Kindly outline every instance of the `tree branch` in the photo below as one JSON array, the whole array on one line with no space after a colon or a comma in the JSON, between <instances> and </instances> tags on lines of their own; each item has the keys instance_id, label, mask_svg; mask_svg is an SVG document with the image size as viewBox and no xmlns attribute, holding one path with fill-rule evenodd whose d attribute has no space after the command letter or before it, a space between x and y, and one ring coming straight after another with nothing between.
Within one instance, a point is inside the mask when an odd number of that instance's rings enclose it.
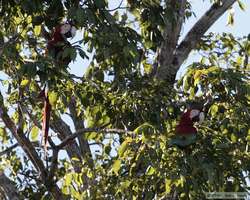
<instances>
[{"instance_id":1,"label":"tree branch","mask_svg":"<svg viewBox=\"0 0 250 200\"><path fill-rule=\"evenodd\" d=\"M89 132L95 132L110 133L114 133L119 134L126 133L133 134L134 132L121 129L110 129L94 128L83 128L85 129L81 129L77 131L73 134L70 136L66 138L58 145L57 146L58 149L62 149L66 146L73 140L84 133Z\"/></svg>"},{"instance_id":2,"label":"tree branch","mask_svg":"<svg viewBox=\"0 0 250 200\"><path fill-rule=\"evenodd\" d=\"M51 123L50 124L51 127L54 132L57 132L60 140L63 140L72 134L72 133L69 126L61 119L55 115L53 115L53 119ZM67 147L66 150L69 157L71 158L75 157L81 160L81 155L79 151L79 149L76 143L75 142L70 145L72 146ZM31 114L26 107L22 107L23 110L29 117L36 126L41 129L41 125L36 119L36 117ZM78 172L81 170L78 164L72 162L73 165L76 172ZM54 150L56 146L52 142L50 138L49 137L49 142L53 150Z\"/></svg>"},{"instance_id":3,"label":"tree branch","mask_svg":"<svg viewBox=\"0 0 250 200\"><path fill-rule=\"evenodd\" d=\"M157 66L159 66L159 70L157 72L157 77L161 77L162 66L167 66L171 65L174 56L174 52L176 48L180 34L184 19L185 15L185 11L187 0L179 0L181 1L169 0L168 5L169 9L171 9L175 18L174 20L166 18L165 17L165 22L166 26L163 33L163 38L164 40L158 50L157 54Z\"/></svg>"},{"instance_id":4,"label":"tree branch","mask_svg":"<svg viewBox=\"0 0 250 200\"><path fill-rule=\"evenodd\" d=\"M82 120L77 114L76 109L76 102L74 97L72 97L71 102L69 104L69 108L70 114L73 120L74 125L76 130L80 130L85 128ZM78 139L82 155L86 158L87 158L89 164L92 166L94 165L92 158L91 151L87 139L86 141L82 135L78 135Z\"/></svg>"},{"instance_id":5,"label":"tree branch","mask_svg":"<svg viewBox=\"0 0 250 200\"><path fill-rule=\"evenodd\" d=\"M53 115L52 118L51 126L54 131L55 132L59 133L58 135L59 139L63 141L63 140L73 134L69 126L60 118L54 114L51 115ZM80 159L81 161L81 154L78 147L77 143L73 142L69 148L66 148L67 151L70 157L71 158L76 157Z\"/></svg>"},{"instance_id":6,"label":"tree branch","mask_svg":"<svg viewBox=\"0 0 250 200\"><path fill-rule=\"evenodd\" d=\"M9 147L1 152L0 153L0 157L10 152L14 149L20 145L17 143Z\"/></svg>"},{"instance_id":7,"label":"tree branch","mask_svg":"<svg viewBox=\"0 0 250 200\"><path fill-rule=\"evenodd\" d=\"M44 165L42 161L39 157L32 144L26 137L23 132L22 127L20 127L16 128L15 124L9 116L5 107L4 108L4 103L2 94L0 92L0 115L3 121L6 126L11 132L12 133L19 144L23 149L30 159L35 167L40 173L42 181L43 180L45 180L46 174L45 166Z\"/></svg>"},{"instance_id":8,"label":"tree branch","mask_svg":"<svg viewBox=\"0 0 250 200\"><path fill-rule=\"evenodd\" d=\"M58 165L58 151L57 149L53 149L53 154L51 163L50 170L48 176L48 180L53 182L53 178L57 169Z\"/></svg>"},{"instance_id":9,"label":"tree branch","mask_svg":"<svg viewBox=\"0 0 250 200\"><path fill-rule=\"evenodd\" d=\"M8 198L8 199L15 200L23 199L18 193L14 182L12 181L7 177L6 176L3 171L0 171L0 188L2 188L4 193Z\"/></svg>"},{"instance_id":10,"label":"tree branch","mask_svg":"<svg viewBox=\"0 0 250 200\"><path fill-rule=\"evenodd\" d=\"M50 185L46 185L47 178L48 174L43 162L37 153L35 149L30 141L25 135L23 131L22 125L23 123L23 115L22 117L20 106L18 109L19 116L18 125L20 125L16 128L15 124L9 116L6 107L4 106L4 102L2 94L0 92L0 116L6 126L11 132L19 144L27 155L31 161L32 163L39 172L40 173L40 177L43 183L47 188L51 192L55 199L65 199L61 192L56 184Z\"/></svg>"},{"instance_id":11,"label":"tree branch","mask_svg":"<svg viewBox=\"0 0 250 200\"><path fill-rule=\"evenodd\" d=\"M123 8L125 7L121 7L123 2L123 0L121 0L118 6L115 8L107 10L107 11L112 12L122 8Z\"/></svg>"},{"instance_id":12,"label":"tree branch","mask_svg":"<svg viewBox=\"0 0 250 200\"><path fill-rule=\"evenodd\" d=\"M173 58L170 64L168 64L169 62L164 63L162 62L158 62L160 63L159 68L157 74L157 78L164 80L165 80L170 83L173 84L175 79L176 74L180 67L187 58L189 54L196 46L200 41L201 38L212 25L225 13L225 11L229 9L237 0L221 0L220 3L214 3L210 8L196 23L187 34L176 50Z\"/></svg>"}]
</instances>

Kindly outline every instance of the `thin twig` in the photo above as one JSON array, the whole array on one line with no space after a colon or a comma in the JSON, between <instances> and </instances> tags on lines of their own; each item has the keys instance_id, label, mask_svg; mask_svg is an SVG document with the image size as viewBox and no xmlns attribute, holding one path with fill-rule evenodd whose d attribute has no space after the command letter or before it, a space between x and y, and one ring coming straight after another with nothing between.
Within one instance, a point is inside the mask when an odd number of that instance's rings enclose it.
<instances>
[{"instance_id":1,"label":"thin twig","mask_svg":"<svg viewBox=\"0 0 250 200\"><path fill-rule=\"evenodd\" d=\"M106 11L112 12L119 9L126 9L128 7L121 7L121 6L123 2L123 0L121 0L121 1L117 7L113 9L108 10Z\"/></svg>"},{"instance_id":2,"label":"thin twig","mask_svg":"<svg viewBox=\"0 0 250 200\"><path fill-rule=\"evenodd\" d=\"M57 169L58 165L58 161L57 163L58 157L58 149L53 149L53 154L51 164L50 170L48 176L48 181L51 181L52 183L53 179L53 178Z\"/></svg>"},{"instance_id":3,"label":"thin twig","mask_svg":"<svg viewBox=\"0 0 250 200\"><path fill-rule=\"evenodd\" d=\"M1 152L0 151L0 156L2 156L9 153L14 149L20 145L17 143L15 143L15 144L9 147Z\"/></svg>"}]
</instances>

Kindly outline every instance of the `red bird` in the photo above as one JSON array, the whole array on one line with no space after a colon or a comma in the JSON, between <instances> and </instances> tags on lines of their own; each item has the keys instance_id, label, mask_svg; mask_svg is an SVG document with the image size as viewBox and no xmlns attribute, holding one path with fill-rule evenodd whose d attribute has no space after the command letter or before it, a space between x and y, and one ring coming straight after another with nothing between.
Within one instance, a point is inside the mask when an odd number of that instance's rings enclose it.
<instances>
[{"instance_id":1,"label":"red bird","mask_svg":"<svg viewBox=\"0 0 250 200\"><path fill-rule=\"evenodd\" d=\"M171 139L170 144L171 146L175 145L182 149L194 143L196 143L195 142L197 135L197 131L195 127L194 126L194 122L198 122L201 123L204 119L204 113L201 111L197 109L189 109L184 113L182 115L179 123L176 127L175 132L175 137Z\"/></svg>"},{"instance_id":2,"label":"red bird","mask_svg":"<svg viewBox=\"0 0 250 200\"><path fill-rule=\"evenodd\" d=\"M70 24L69 23L65 23L65 24L58 25L55 29L51 40L49 41L47 46L48 52L56 61L62 60L62 63L60 64L63 64L67 66L70 62L71 61L70 57L67 57L62 59L62 54L66 46L67 47L71 47L71 45L67 40L67 38L74 37L76 33L76 28Z\"/></svg>"}]
</instances>

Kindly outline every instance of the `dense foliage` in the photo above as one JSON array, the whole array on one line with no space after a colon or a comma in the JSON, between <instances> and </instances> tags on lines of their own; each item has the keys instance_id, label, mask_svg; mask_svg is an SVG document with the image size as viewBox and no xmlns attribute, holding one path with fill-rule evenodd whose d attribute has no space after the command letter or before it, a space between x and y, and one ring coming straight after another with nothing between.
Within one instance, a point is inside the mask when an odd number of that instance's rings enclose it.
<instances>
[{"instance_id":1,"label":"dense foliage","mask_svg":"<svg viewBox=\"0 0 250 200\"><path fill-rule=\"evenodd\" d=\"M125 8L110 10L107 0L88 0L84 1L70 0L47 0L21 1L13 0L4 2L1 6L0 53L0 67L2 78L0 114L2 119L0 133L1 148L0 156L1 170L14 182L21 198L32 199L51 199L62 192L64 198L79 199L159 199L177 195L179 199L204 199L205 192L220 191L238 192L247 190L250 186L245 182L249 176L250 162L249 146L250 142L250 86L249 82L250 70L249 58L250 52L250 37L236 38L230 34L219 35L212 33L203 36L195 50L200 53L202 59L188 66L187 72L174 84L158 79L154 74L157 51L164 39L163 33L165 28L170 22L174 24L177 14L174 9L179 5L170 1L134 0L127 3ZM63 51L63 57L70 56L73 62L78 54L84 59L89 61L89 66L77 66L83 71L87 67L86 73L81 77L75 75L68 67L55 65L54 59L46 53L46 34L51 33L54 27L64 21L72 21L79 31L81 38ZM205 122L197 127L199 136L196 145L192 147L193 151L189 154L175 148L169 148L168 141L173 134L181 113L190 101L203 102L209 101ZM46 81L49 85L49 97L52 108L52 116L50 120L50 138L47 159L41 144L42 103L38 96ZM185 22L193 14L191 4L187 2L185 8ZM65 145L59 146L62 141L71 135L78 130L78 137L73 140L68 140ZM34 159L33 149L43 164ZM219 0L211 3L218 4ZM244 8L240 1L240 7Z\"/></svg>"}]
</instances>

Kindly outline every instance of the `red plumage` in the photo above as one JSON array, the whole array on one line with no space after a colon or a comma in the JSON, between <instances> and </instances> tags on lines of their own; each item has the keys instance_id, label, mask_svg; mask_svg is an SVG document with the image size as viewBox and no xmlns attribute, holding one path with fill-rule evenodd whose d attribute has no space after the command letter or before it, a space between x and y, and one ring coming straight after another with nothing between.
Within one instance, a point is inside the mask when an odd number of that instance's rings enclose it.
<instances>
[{"instance_id":1,"label":"red plumage","mask_svg":"<svg viewBox=\"0 0 250 200\"><path fill-rule=\"evenodd\" d=\"M177 146L181 149L183 149L195 143L197 135L197 131L195 127L194 126L194 122L202 121L204 118L204 113L197 109L188 109L187 111L182 114L179 124L176 127L175 132L175 136L169 141L170 146L174 146L173 145Z\"/></svg>"},{"instance_id":2,"label":"red plumage","mask_svg":"<svg viewBox=\"0 0 250 200\"><path fill-rule=\"evenodd\" d=\"M45 149L47 146L48 139L49 125L50 120L51 108L51 104L50 104L48 96L46 96L44 101L43 116L42 131L43 133L44 143Z\"/></svg>"},{"instance_id":3,"label":"red plumage","mask_svg":"<svg viewBox=\"0 0 250 200\"><path fill-rule=\"evenodd\" d=\"M40 93L38 97L41 98L43 98L44 102L42 117L42 130L44 145L45 150L46 150L48 141L49 124L50 120L51 110L51 105L49 101L48 90L45 85L45 87Z\"/></svg>"},{"instance_id":4,"label":"red plumage","mask_svg":"<svg viewBox=\"0 0 250 200\"><path fill-rule=\"evenodd\" d=\"M191 117L190 116L192 109L187 110L185 113L182 114L179 124L176 127L176 131L175 129L176 134L186 135L191 134L197 133L197 131L195 127L194 128L194 123Z\"/></svg>"},{"instance_id":5,"label":"red plumage","mask_svg":"<svg viewBox=\"0 0 250 200\"><path fill-rule=\"evenodd\" d=\"M61 24L56 27L53 33L52 38L49 42L48 40L47 50L48 48L48 53L55 59L58 64L62 64L67 66L71 61L71 58L69 57L62 58L62 54L66 47L71 47L71 45L67 40L67 38L72 37L73 37L75 33L71 33L73 32L72 29L75 31L75 27L70 25L71 24Z\"/></svg>"}]
</instances>

